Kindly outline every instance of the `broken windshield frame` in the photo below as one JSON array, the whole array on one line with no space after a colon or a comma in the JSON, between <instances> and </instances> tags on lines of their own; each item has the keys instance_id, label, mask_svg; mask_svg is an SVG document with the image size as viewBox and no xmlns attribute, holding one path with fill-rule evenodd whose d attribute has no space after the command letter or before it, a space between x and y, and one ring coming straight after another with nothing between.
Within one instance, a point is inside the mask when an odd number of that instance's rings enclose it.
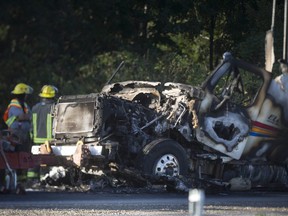
<instances>
[{"instance_id":1,"label":"broken windshield frame","mask_svg":"<svg viewBox=\"0 0 288 216\"><path fill-rule=\"evenodd\" d=\"M223 61L216 69L207 80L203 83L202 88L207 89L210 93L215 95L222 103L223 100L227 101L228 100L233 103L246 107L251 106L254 102L258 95L259 91L264 91L263 87L264 81L268 83L270 76L266 71L236 59L231 58Z\"/></svg>"}]
</instances>

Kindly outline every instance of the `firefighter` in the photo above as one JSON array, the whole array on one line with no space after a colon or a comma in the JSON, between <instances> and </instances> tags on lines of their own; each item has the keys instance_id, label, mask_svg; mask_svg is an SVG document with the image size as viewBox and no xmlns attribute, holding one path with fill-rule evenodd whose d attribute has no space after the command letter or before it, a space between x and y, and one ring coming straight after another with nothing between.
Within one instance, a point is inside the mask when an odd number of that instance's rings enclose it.
<instances>
[{"instance_id":1,"label":"firefighter","mask_svg":"<svg viewBox=\"0 0 288 216\"><path fill-rule=\"evenodd\" d=\"M39 95L41 99L40 100L37 104L32 107L32 111L33 121L32 123L33 127L33 143L36 144L42 144L47 140L51 140L52 136L52 121L51 110L55 103L55 97L58 90L55 86L49 85L44 85L41 90L40 94Z\"/></svg>"},{"instance_id":2,"label":"firefighter","mask_svg":"<svg viewBox=\"0 0 288 216\"><path fill-rule=\"evenodd\" d=\"M30 135L31 123L32 115L31 110L27 103L26 104L27 95L32 94L33 90L33 88L28 85L24 83L20 83L15 86L15 87L11 93L13 95L13 99L10 102L4 114L3 119L6 124L11 132L19 137L21 145L17 145L17 150L21 151L30 151L31 143Z\"/></svg>"},{"instance_id":3,"label":"firefighter","mask_svg":"<svg viewBox=\"0 0 288 216\"><path fill-rule=\"evenodd\" d=\"M19 138L19 144L16 144L15 151L21 151L30 152L31 144L31 139L30 135L31 125L32 114L30 108L26 102L27 96L33 93L33 88L25 83L18 83L14 88L11 93L13 97L8 106L5 112L4 111L3 119L7 126L9 131L13 134ZM20 184L26 182L27 170L21 169L17 169L17 179ZM19 188L23 188L20 185Z\"/></svg>"},{"instance_id":4,"label":"firefighter","mask_svg":"<svg viewBox=\"0 0 288 216\"><path fill-rule=\"evenodd\" d=\"M39 145L40 145L52 139L52 121L51 110L52 110L55 103L55 97L58 90L55 86L49 85L44 85L41 90L39 94L40 98L40 102L39 102L32 107L32 139L34 144ZM27 175L28 179L30 180L34 179L35 180L39 180L40 168L38 167L33 168L35 169L29 169Z\"/></svg>"}]
</instances>

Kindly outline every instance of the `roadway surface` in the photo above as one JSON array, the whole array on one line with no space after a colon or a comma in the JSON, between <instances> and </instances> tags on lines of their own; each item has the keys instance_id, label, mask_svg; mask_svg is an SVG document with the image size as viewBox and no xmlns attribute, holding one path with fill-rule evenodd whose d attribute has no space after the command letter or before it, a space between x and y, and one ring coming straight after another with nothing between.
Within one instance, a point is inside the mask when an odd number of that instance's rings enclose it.
<instances>
[{"instance_id":1,"label":"roadway surface","mask_svg":"<svg viewBox=\"0 0 288 216\"><path fill-rule=\"evenodd\" d=\"M131 215L156 216L161 215L165 216L170 215L178 216L191 215L188 210L188 193L170 193L166 192L156 193L128 193L86 192L44 192L28 191L25 195L7 194L0 194L0 208L1 216L28 215L54 215L59 216L65 215L69 216L80 215L86 216L93 215ZM250 215L257 216L280 215L288 215L288 192L237 192L231 193L205 194L203 214L208 216L221 215L233 216L234 215Z\"/></svg>"}]
</instances>

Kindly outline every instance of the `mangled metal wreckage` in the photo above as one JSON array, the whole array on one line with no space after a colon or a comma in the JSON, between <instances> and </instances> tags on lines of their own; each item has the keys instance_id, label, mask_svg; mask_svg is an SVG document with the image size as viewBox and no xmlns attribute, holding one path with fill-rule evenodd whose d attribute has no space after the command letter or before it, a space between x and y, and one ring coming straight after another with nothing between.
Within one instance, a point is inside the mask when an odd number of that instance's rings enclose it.
<instances>
[{"instance_id":1,"label":"mangled metal wreckage","mask_svg":"<svg viewBox=\"0 0 288 216\"><path fill-rule=\"evenodd\" d=\"M33 154L50 154L67 157L69 161L84 172L93 173L106 170L132 168L144 174L160 176L186 176L200 180L212 182L228 182L233 186L233 180L245 179L249 186L266 185L277 183L287 186L288 180L287 174L288 152L287 135L288 113L288 95L285 91L285 83L280 83L286 75L273 79L271 73L237 59L227 54L221 63L201 86L197 87L178 83L167 83L140 81L128 81L105 85L101 93L95 94L62 96L57 103L53 112L54 118L54 140L46 143L45 147L33 146L32 150Z\"/></svg>"}]
</instances>

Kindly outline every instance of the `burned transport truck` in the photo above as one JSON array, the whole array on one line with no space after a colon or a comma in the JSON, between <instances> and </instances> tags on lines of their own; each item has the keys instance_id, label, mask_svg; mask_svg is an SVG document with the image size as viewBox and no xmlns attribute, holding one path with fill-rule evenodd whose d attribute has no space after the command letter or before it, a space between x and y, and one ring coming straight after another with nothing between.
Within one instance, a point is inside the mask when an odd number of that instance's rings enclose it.
<instances>
[{"instance_id":1,"label":"burned transport truck","mask_svg":"<svg viewBox=\"0 0 288 216\"><path fill-rule=\"evenodd\" d=\"M233 188L245 181L249 187L261 185L279 184L287 187L288 181L287 171L288 165L288 147L287 143L288 107L288 83L285 72L274 80L270 72L235 58L231 54L226 53L222 62L199 87L178 83L169 83L138 81L129 81L110 84L105 86L100 93L94 93L86 95L70 95L60 97L53 111L53 133L54 139L41 146L33 146L31 153L66 158L68 163L79 168L84 172L96 174L100 171L128 169L134 169L145 175L160 176L183 176L216 184L226 182Z\"/></svg>"}]
</instances>

